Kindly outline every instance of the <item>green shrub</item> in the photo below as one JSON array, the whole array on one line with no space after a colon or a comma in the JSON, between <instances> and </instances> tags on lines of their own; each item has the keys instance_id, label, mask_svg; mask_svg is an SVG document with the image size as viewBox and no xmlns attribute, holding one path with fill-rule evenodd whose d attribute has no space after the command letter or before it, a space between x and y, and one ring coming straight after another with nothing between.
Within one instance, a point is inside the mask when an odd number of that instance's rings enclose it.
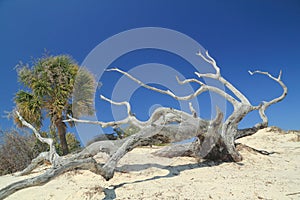
<instances>
[{"instance_id":1,"label":"green shrub","mask_svg":"<svg viewBox=\"0 0 300 200\"><path fill-rule=\"evenodd\" d=\"M38 156L42 152L49 151L49 145L40 142L33 134L25 133L20 133L14 129L9 131L0 131L0 175L4 175L9 173L13 173L24 169L30 164L31 160ZM80 143L73 134L67 132L66 137L67 141L70 152L80 150ZM49 133L48 135L47 132L41 132L42 137L49 137ZM59 143L56 146L58 152L62 153Z\"/></svg>"},{"instance_id":2,"label":"green shrub","mask_svg":"<svg viewBox=\"0 0 300 200\"><path fill-rule=\"evenodd\" d=\"M74 152L80 150L81 148L80 142L78 141L74 134L71 133L67 133L66 135L67 145L68 143L69 152Z\"/></svg>"},{"instance_id":3,"label":"green shrub","mask_svg":"<svg viewBox=\"0 0 300 200\"><path fill-rule=\"evenodd\" d=\"M0 174L2 175L22 170L28 166L33 158L34 158L46 147L41 144L37 143L36 139L34 136L27 133L21 134L15 130L9 131L0 131L1 135L0 156Z\"/></svg>"}]
</instances>

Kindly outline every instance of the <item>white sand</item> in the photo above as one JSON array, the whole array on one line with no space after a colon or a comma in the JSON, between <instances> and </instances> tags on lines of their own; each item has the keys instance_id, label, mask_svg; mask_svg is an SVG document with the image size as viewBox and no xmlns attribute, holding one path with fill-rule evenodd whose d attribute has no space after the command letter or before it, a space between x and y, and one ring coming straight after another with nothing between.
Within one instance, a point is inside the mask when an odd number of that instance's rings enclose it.
<instances>
[{"instance_id":1,"label":"white sand","mask_svg":"<svg viewBox=\"0 0 300 200\"><path fill-rule=\"evenodd\" d=\"M31 199L35 200L48 199L81 199L122 199L215 199L300 199L300 143L297 139L297 135L293 133L285 134L273 132L267 132L268 129L264 129L252 136L240 139L239 142L246 144L254 148L278 152L268 156L266 156L244 149L240 152L245 159L240 163L224 163L217 165L212 162L204 164L199 164L192 158L176 158L170 159L157 157L150 154L159 148L138 148L129 153L120 161L119 168L121 172L117 172L111 181L106 181L100 176L84 170L66 173L56 178L45 185L28 188L17 192L6 199ZM8 184L29 177L13 177L10 175L0 177L0 189ZM28 176L35 176L43 171L43 167L34 171L37 172Z\"/></svg>"}]
</instances>

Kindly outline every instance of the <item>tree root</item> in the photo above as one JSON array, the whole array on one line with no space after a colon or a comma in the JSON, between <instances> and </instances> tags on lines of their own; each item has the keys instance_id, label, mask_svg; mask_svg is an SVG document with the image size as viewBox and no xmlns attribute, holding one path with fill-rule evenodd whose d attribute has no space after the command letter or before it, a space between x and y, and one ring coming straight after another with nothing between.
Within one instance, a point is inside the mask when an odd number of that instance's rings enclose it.
<instances>
[{"instance_id":1,"label":"tree root","mask_svg":"<svg viewBox=\"0 0 300 200\"><path fill-rule=\"evenodd\" d=\"M245 149L251 152L260 153L258 154L265 155L269 155L277 153L278 155L278 152L274 152L274 151L269 152L265 150L259 150L244 144L238 143L236 145L237 150L239 151L243 149Z\"/></svg>"}]
</instances>

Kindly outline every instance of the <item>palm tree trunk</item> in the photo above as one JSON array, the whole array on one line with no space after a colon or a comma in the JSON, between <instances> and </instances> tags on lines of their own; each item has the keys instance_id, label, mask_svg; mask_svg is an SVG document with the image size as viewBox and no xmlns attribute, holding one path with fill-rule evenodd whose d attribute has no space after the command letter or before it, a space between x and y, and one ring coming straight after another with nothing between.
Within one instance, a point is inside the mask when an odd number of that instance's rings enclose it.
<instances>
[{"instance_id":1,"label":"palm tree trunk","mask_svg":"<svg viewBox=\"0 0 300 200\"><path fill-rule=\"evenodd\" d=\"M62 149L63 155L65 155L69 153L69 151L66 139L66 127L65 123L64 123L62 118L58 118L55 122L55 125L57 129L59 138L60 140L60 144Z\"/></svg>"}]
</instances>

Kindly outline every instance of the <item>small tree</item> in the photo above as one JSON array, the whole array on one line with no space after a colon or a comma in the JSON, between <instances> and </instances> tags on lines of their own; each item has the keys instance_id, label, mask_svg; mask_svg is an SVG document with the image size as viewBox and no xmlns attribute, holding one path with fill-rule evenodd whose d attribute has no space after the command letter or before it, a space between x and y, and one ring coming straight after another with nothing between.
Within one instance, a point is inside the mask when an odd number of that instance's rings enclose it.
<instances>
[{"instance_id":1,"label":"small tree","mask_svg":"<svg viewBox=\"0 0 300 200\"><path fill-rule=\"evenodd\" d=\"M46 56L35 60L32 67L26 65L20 64L17 69L19 81L26 90L22 89L18 91L15 97L15 101L17 109L26 120L34 125L39 129L42 125L43 119L49 117L52 125L50 126L56 128L63 155L69 153L66 137L66 124L62 121L67 118L67 115L73 116L72 108L72 104L75 104L77 109L76 112L77 115L89 115L93 113L93 96L95 88L95 81L93 75L84 69L83 68L79 70L79 67L73 59L66 55L60 55L58 56ZM79 88L77 87L85 88L80 90L81 92L72 103L71 99L74 89ZM15 118L18 125L22 126L18 118Z\"/></svg>"}]
</instances>

